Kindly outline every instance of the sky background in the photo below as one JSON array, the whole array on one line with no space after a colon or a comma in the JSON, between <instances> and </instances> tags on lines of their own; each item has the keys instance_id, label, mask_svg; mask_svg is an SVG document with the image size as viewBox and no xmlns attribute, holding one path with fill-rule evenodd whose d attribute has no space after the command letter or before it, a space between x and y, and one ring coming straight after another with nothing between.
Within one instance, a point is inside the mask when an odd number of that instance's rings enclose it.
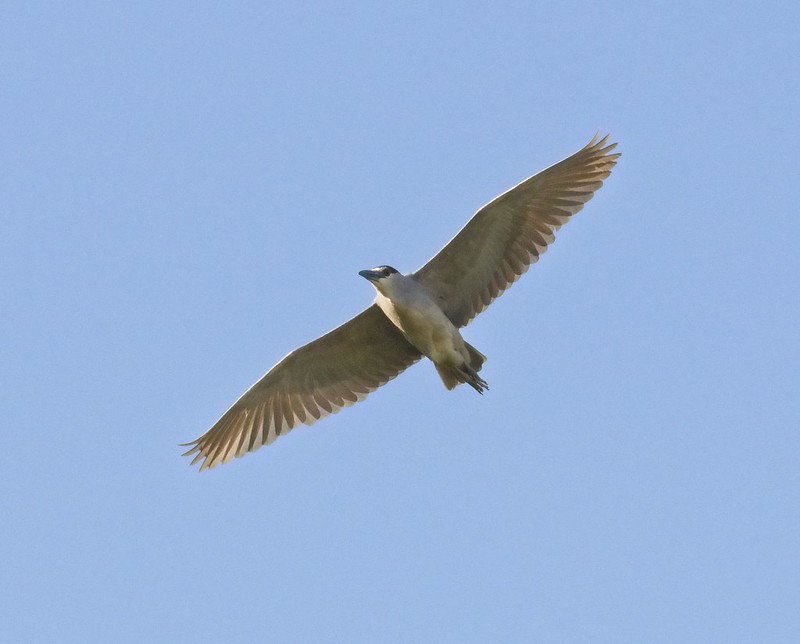
<instances>
[{"instance_id":1,"label":"sky background","mask_svg":"<svg viewBox=\"0 0 800 644\"><path fill-rule=\"evenodd\" d=\"M61 3L6 2L0 10L0 367L2 411L0 486L0 639L11 642L500 642L796 642L800 636L800 362L797 216L800 10L796 3L268 3ZM623 155L609 181L530 272L463 332L489 359L482 374L492 387L482 398L466 386L447 393L430 363L419 364L360 404L209 473L197 474L177 446L202 434L257 379L286 353L350 318L371 302L374 291L356 272L386 262L405 272L421 267L487 200L583 146L596 132L610 132Z\"/></svg>"}]
</instances>

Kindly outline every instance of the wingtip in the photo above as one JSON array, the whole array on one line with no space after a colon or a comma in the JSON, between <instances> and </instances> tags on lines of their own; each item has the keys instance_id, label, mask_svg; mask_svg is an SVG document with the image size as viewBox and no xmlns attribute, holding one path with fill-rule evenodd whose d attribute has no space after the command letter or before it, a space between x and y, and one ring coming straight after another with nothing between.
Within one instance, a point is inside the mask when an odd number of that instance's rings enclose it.
<instances>
[{"instance_id":1,"label":"wingtip","mask_svg":"<svg viewBox=\"0 0 800 644\"><path fill-rule=\"evenodd\" d=\"M595 133L591 140L585 145L583 149L587 149L591 148L596 149L600 149L609 144L609 149L613 149L616 143L607 144L610 137L610 133L606 133L601 139L599 130L595 132Z\"/></svg>"},{"instance_id":2,"label":"wingtip","mask_svg":"<svg viewBox=\"0 0 800 644\"><path fill-rule=\"evenodd\" d=\"M613 166L622 153L617 152L612 154L612 151L617 147L618 143L616 142L609 143L610 133L605 134L602 138L598 140L599 134L599 130L591 140L580 152L587 151L591 154L600 156L597 158L602 158L605 163L610 161Z\"/></svg>"},{"instance_id":3,"label":"wingtip","mask_svg":"<svg viewBox=\"0 0 800 644\"><path fill-rule=\"evenodd\" d=\"M202 461L201 465L198 471L202 471L211 467L209 464L208 454L204 453L198 441L194 441L184 444L179 444L180 447L190 447L192 448L181 454L182 457L190 456L196 453L196 454L189 464L189 468L195 466L198 462Z\"/></svg>"}]
</instances>

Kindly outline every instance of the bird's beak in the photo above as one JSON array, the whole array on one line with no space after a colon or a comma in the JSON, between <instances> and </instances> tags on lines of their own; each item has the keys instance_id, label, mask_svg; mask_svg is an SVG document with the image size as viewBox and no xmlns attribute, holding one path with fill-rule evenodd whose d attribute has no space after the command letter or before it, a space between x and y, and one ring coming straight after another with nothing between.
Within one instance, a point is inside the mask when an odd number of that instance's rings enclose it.
<instances>
[{"instance_id":1,"label":"bird's beak","mask_svg":"<svg viewBox=\"0 0 800 644\"><path fill-rule=\"evenodd\" d=\"M361 270L358 274L371 282L377 282L381 278L381 274L379 272L372 270Z\"/></svg>"}]
</instances>

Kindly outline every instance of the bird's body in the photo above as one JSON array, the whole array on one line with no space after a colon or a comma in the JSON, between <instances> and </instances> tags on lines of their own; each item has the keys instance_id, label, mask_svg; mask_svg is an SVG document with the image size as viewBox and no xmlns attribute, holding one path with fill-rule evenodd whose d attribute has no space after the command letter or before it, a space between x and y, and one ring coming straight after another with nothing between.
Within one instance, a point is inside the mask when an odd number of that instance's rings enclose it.
<instances>
[{"instance_id":1,"label":"bird's body","mask_svg":"<svg viewBox=\"0 0 800 644\"><path fill-rule=\"evenodd\" d=\"M411 278L397 273L384 281L388 284L376 286L377 293L374 301L392 323L402 332L406 339L424 355L435 363L457 363L467 358L463 340L458 330L421 285Z\"/></svg>"},{"instance_id":2,"label":"bird's body","mask_svg":"<svg viewBox=\"0 0 800 644\"><path fill-rule=\"evenodd\" d=\"M197 453L192 464L202 460L201 471L268 444L301 423L309 425L360 400L422 358L430 358L448 390L464 382L481 394L488 386L478 374L487 358L464 340L459 331L534 264L554 239L554 232L580 210L609 175L619 155L611 153L616 144L606 145L607 139L593 140L580 151L526 180L481 208L455 237L420 270L405 276L387 265L360 272L377 290L374 304L348 322L287 355L236 402L209 431L191 443L187 455Z\"/></svg>"},{"instance_id":3,"label":"bird's body","mask_svg":"<svg viewBox=\"0 0 800 644\"><path fill-rule=\"evenodd\" d=\"M487 387L485 382L476 375L485 358L464 341L460 333L424 286L411 276L402 275L390 267L383 266L369 271L361 271L361 275L373 282L377 292L375 303L411 344L434 363L446 387L451 390L460 382L465 382L481 393ZM475 367L476 354L482 358ZM383 276L381 271L389 271L388 276Z\"/></svg>"}]
</instances>

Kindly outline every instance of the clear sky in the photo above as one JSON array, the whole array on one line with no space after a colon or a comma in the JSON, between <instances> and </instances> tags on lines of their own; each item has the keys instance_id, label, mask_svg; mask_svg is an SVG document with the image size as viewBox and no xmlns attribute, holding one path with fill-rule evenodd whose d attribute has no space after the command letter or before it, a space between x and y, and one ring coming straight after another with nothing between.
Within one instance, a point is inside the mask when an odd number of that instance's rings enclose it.
<instances>
[{"instance_id":1,"label":"clear sky","mask_svg":"<svg viewBox=\"0 0 800 644\"><path fill-rule=\"evenodd\" d=\"M796 3L203 3L61 3L7 2L0 11L0 218L0 367L2 406L0 505L1 640L12 642L711 642L797 642L800 624L800 446L797 217L800 11ZM447 393L430 363L419 364L360 404L212 472L196 473L177 446L202 434L242 392L287 352L341 323L370 303L374 292L356 271L385 263L410 272L428 260L480 206L514 184L582 147L597 132L610 132L623 155L608 182L529 273L463 332L489 359L482 373L492 389L481 397L466 386Z\"/></svg>"}]
</instances>

